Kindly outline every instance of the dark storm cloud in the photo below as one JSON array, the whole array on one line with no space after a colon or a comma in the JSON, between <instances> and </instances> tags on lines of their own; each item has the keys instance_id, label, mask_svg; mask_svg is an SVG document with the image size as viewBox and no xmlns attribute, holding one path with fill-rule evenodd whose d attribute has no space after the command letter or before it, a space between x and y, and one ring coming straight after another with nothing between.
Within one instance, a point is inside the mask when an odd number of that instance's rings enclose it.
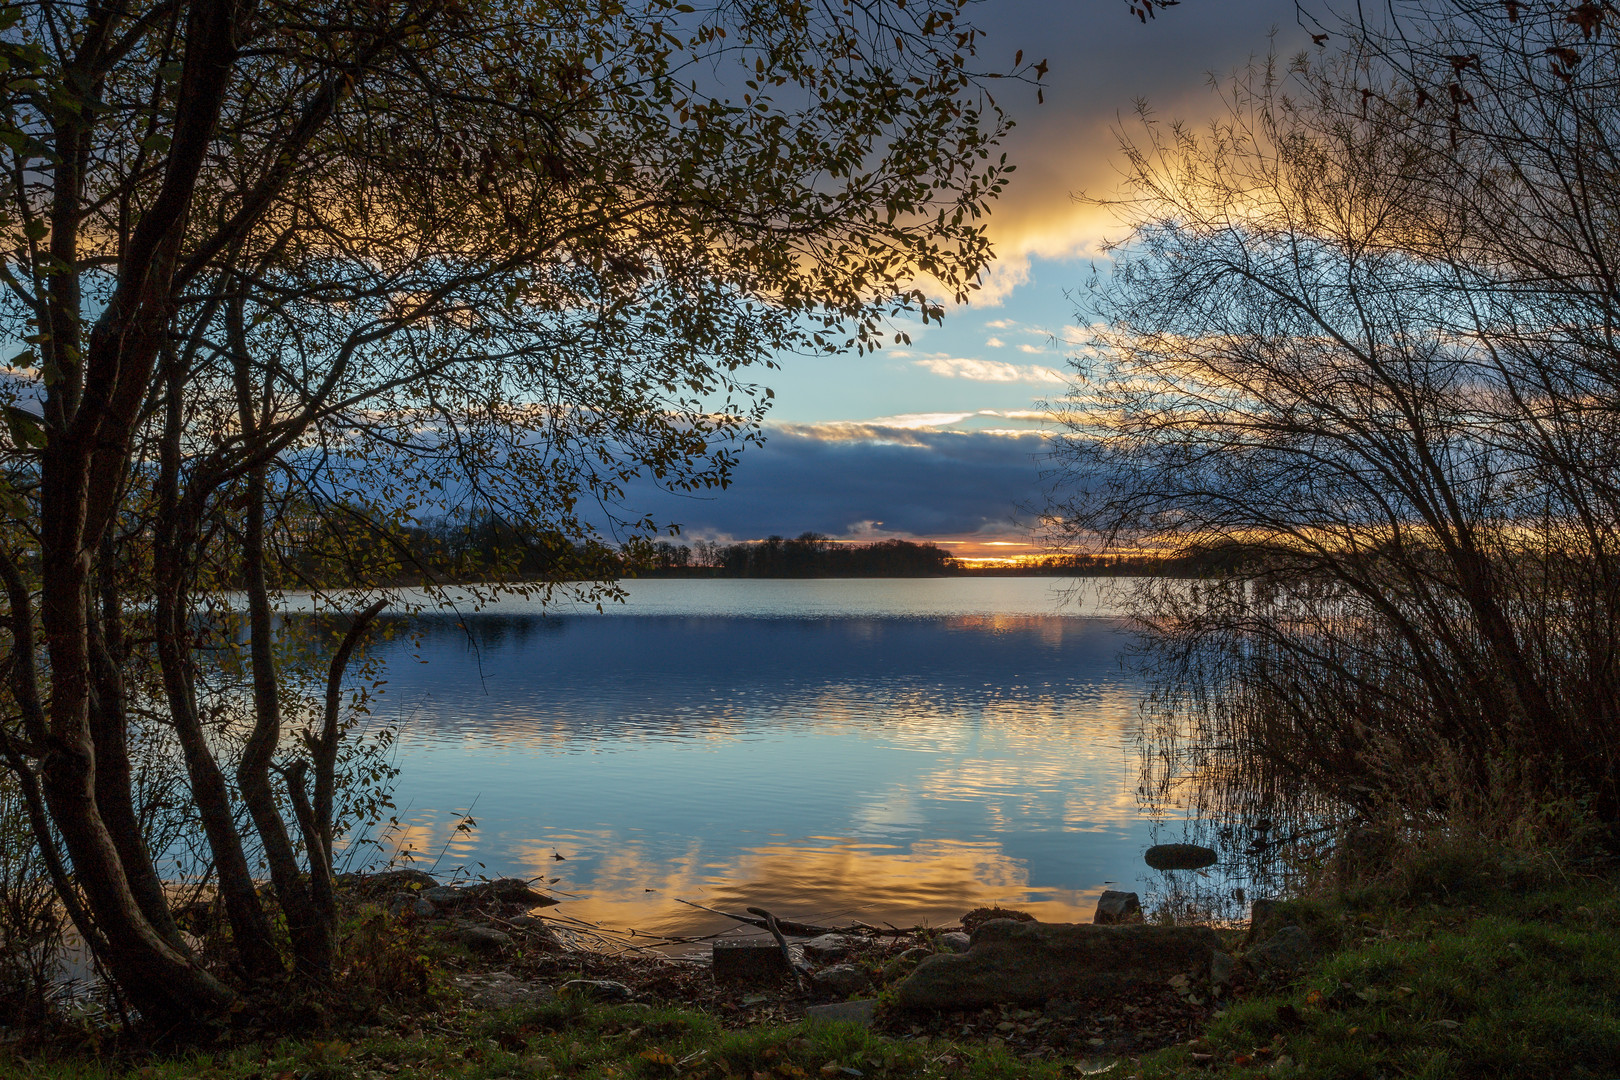
<instances>
[{"instance_id":1,"label":"dark storm cloud","mask_svg":"<svg viewBox=\"0 0 1620 1080\"><path fill-rule=\"evenodd\" d=\"M659 497L652 508L659 517L681 523L684 536L747 539L812 531L834 536L902 535L931 537L1017 535L1024 531L1014 521L1028 517L1020 510L1040 503L1039 461L1047 441L1035 433L968 432L889 427L878 424L789 425L771 430L765 446L746 450L731 488L704 498Z\"/></svg>"},{"instance_id":2,"label":"dark storm cloud","mask_svg":"<svg viewBox=\"0 0 1620 1080\"><path fill-rule=\"evenodd\" d=\"M979 48L987 65L1010 62L1016 50L1048 61L1043 104L1036 104L1034 90L1009 87L997 97L1018 123L1004 147L1018 171L986 222L1000 261L991 273L978 303L995 302L1028 277L1031 257L1066 258L1095 254L1099 239L1119 233L1112 210L1075 201L1076 192L1102 199L1119 193L1118 129L1137 135L1133 103L1144 100L1160 120L1180 119L1196 124L1219 111L1218 99L1208 89L1209 76L1222 79L1273 49L1285 59L1310 43L1292 0L1188 0L1142 25L1120 0L1056 3L1046 0L992 0L970 8L972 22L988 31Z\"/></svg>"}]
</instances>

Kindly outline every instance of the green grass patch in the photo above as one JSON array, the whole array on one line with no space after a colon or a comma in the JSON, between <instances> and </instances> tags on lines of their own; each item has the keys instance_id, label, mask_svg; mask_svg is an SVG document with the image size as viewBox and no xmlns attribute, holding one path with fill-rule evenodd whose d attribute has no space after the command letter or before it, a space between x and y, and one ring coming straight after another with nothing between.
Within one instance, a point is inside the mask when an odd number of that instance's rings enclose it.
<instances>
[{"instance_id":1,"label":"green grass patch","mask_svg":"<svg viewBox=\"0 0 1620 1080\"><path fill-rule=\"evenodd\" d=\"M1620 1075L1620 910L1611 887L1604 884L1538 891L1471 892L1474 906L1366 907L1364 900L1339 912L1344 927L1362 932L1363 940L1331 954L1288 989L1237 1003L1216 1020L1201 1043L1162 1052L1115 1074L1144 1077L1261 1076L1343 1080L1408 1077L1424 1080L1503 1080L1521 1077L1615 1078ZM1315 906L1324 933L1331 907Z\"/></svg>"}]
</instances>

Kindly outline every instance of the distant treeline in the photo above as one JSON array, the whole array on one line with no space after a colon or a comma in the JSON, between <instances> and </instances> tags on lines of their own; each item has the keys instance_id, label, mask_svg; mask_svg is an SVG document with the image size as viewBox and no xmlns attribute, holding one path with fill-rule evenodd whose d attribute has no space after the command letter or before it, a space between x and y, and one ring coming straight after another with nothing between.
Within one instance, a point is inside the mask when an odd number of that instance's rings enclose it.
<instances>
[{"instance_id":1,"label":"distant treeline","mask_svg":"<svg viewBox=\"0 0 1620 1080\"><path fill-rule=\"evenodd\" d=\"M1022 576L1143 576L1196 577L1226 571L1253 554L1231 547L1175 557L1066 554L1025 557L1014 563L991 565L966 563L936 544L892 539L863 544L835 541L809 531L789 540L780 536L725 545L701 541L688 545L664 541L651 545L633 561L642 576L770 577L775 578L821 577Z\"/></svg>"},{"instance_id":2,"label":"distant treeline","mask_svg":"<svg viewBox=\"0 0 1620 1080\"><path fill-rule=\"evenodd\" d=\"M947 551L935 545L901 540L886 540L863 544L840 543L809 531L789 540L777 535L758 541L727 544L701 541L691 545L676 545L666 541L652 545L634 568L645 576L693 576L770 578L859 577L929 577L961 573L961 564Z\"/></svg>"},{"instance_id":3,"label":"distant treeline","mask_svg":"<svg viewBox=\"0 0 1620 1080\"><path fill-rule=\"evenodd\" d=\"M841 542L813 532L736 543L644 541L614 548L599 543L579 544L559 534L522 533L493 516L472 521L442 519L376 528L359 516L332 515L280 549L287 587L348 584L363 581L388 584L443 583L481 581L602 580L635 577L793 578L842 577L1049 576L1200 576L1227 571L1253 554L1234 547L1179 557L1066 554L1026 557L1015 563L991 565L965 563L937 544L894 539L862 543Z\"/></svg>"}]
</instances>

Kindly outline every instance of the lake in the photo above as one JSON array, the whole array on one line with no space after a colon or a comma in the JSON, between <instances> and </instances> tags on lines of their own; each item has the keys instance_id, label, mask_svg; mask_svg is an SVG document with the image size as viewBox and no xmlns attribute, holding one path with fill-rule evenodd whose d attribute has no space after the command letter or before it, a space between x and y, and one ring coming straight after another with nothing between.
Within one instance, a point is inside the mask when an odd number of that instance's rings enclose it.
<instances>
[{"instance_id":1,"label":"lake","mask_svg":"<svg viewBox=\"0 0 1620 1080\"><path fill-rule=\"evenodd\" d=\"M1130 638L1102 583L1046 578L952 578L893 580L652 580L627 582L628 601L603 612L564 604L552 615L534 601L506 600L477 614L424 614L409 621L416 635L379 645L388 683L377 715L398 723L400 841L434 872L545 878L564 905L551 911L602 925L670 936L710 932L728 924L676 901L678 897L733 912L757 905L800 921L945 924L981 904L1017 907L1052 921L1090 920L1097 893L1114 883L1143 892L1152 825L1138 813L1132 726L1142 688L1121 660ZM475 826L455 828L469 811Z\"/></svg>"}]
</instances>

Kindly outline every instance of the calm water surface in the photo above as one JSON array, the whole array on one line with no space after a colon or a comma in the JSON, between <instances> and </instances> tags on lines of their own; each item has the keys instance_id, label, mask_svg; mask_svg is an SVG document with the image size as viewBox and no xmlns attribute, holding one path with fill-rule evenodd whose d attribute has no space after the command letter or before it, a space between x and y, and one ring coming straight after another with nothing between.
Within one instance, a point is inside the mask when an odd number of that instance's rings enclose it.
<instances>
[{"instance_id":1,"label":"calm water surface","mask_svg":"<svg viewBox=\"0 0 1620 1080\"><path fill-rule=\"evenodd\" d=\"M1127 738L1141 688L1120 662L1128 637L1102 585L1049 579L987 579L632 582L624 605L547 614L533 601L504 602L479 614L417 616L415 641L399 638L381 647L389 679L383 712L401 720L399 796L405 844L442 875L460 866L478 874L552 877L565 914L614 927L677 935L718 929L715 918L676 903L677 896L731 911L755 904L797 919L943 923L980 904L1016 906L1053 920L1089 919L1096 894L1113 881L1136 889L1151 826L1137 814L1134 757ZM477 827L461 833L454 826L469 809Z\"/></svg>"}]
</instances>

